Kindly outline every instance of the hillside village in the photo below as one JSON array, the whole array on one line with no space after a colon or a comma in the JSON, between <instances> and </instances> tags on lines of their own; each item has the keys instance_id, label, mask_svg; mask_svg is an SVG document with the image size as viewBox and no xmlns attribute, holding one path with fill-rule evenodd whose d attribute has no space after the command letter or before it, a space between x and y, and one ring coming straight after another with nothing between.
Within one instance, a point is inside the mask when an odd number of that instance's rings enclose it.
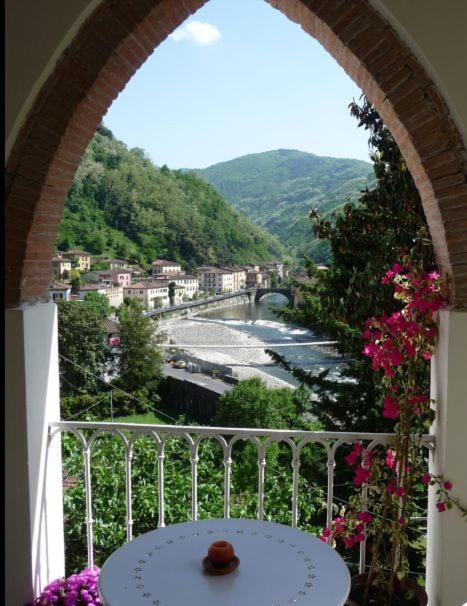
<instances>
[{"instance_id":1,"label":"hillside village","mask_svg":"<svg viewBox=\"0 0 467 606\"><path fill-rule=\"evenodd\" d=\"M96 293L106 296L111 307L117 308L121 306L125 298L137 299L144 310L162 309L187 302L212 296L233 293L252 288L266 288L280 284L288 275L288 271L282 262L273 261L261 264L251 264L229 267L199 266L191 273L187 273L179 262L156 258L146 270L123 259L108 259L94 256L88 252L75 249L59 253L52 260L53 273L49 292L52 300L84 300L89 293Z\"/></svg>"}]
</instances>

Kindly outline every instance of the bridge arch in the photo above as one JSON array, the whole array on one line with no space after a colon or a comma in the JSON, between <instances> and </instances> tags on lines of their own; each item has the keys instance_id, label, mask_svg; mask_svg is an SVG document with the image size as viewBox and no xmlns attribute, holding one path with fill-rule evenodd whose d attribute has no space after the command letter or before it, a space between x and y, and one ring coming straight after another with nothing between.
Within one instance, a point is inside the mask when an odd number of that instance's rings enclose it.
<instances>
[{"instance_id":1,"label":"bridge arch","mask_svg":"<svg viewBox=\"0 0 467 606\"><path fill-rule=\"evenodd\" d=\"M291 289L281 288L257 288L255 294L254 300L256 304L257 303L266 296L274 294L279 294L283 296L288 299L290 305L294 306L294 297L293 293Z\"/></svg>"}]
</instances>

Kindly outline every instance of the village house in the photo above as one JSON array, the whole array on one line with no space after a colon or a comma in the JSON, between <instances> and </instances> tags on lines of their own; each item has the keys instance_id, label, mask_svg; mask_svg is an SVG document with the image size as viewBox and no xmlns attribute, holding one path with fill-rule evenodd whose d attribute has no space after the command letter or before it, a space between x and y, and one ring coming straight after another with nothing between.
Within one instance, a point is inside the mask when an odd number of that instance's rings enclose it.
<instances>
[{"instance_id":1,"label":"village house","mask_svg":"<svg viewBox=\"0 0 467 606\"><path fill-rule=\"evenodd\" d=\"M257 270L251 269L246 272L246 288L256 288L260 287L267 288L269 285L269 276L265 273Z\"/></svg>"},{"instance_id":2,"label":"village house","mask_svg":"<svg viewBox=\"0 0 467 606\"><path fill-rule=\"evenodd\" d=\"M55 282L51 284L49 291L51 297L54 302L58 299L68 301L71 299L71 285Z\"/></svg>"},{"instance_id":3,"label":"village house","mask_svg":"<svg viewBox=\"0 0 467 606\"><path fill-rule=\"evenodd\" d=\"M72 261L72 265L74 264L76 268L82 271L89 271L91 266L91 254L81 250L75 249L64 252L58 254Z\"/></svg>"},{"instance_id":4,"label":"village house","mask_svg":"<svg viewBox=\"0 0 467 606\"><path fill-rule=\"evenodd\" d=\"M284 267L284 264L281 262L277 262L269 262L265 263L260 266L261 271L270 274L275 272L280 280L281 282L287 275L287 271Z\"/></svg>"},{"instance_id":5,"label":"village house","mask_svg":"<svg viewBox=\"0 0 467 606\"><path fill-rule=\"evenodd\" d=\"M66 271L69 274L72 268L72 265L70 260L63 257L59 255L52 258L52 266L54 274L59 277L63 276Z\"/></svg>"},{"instance_id":6,"label":"village house","mask_svg":"<svg viewBox=\"0 0 467 606\"><path fill-rule=\"evenodd\" d=\"M250 271L254 271L259 272L260 270L260 265L256 264L246 264L241 266L246 272Z\"/></svg>"},{"instance_id":7,"label":"village house","mask_svg":"<svg viewBox=\"0 0 467 606\"><path fill-rule=\"evenodd\" d=\"M118 308L123 304L123 287L118 285L94 284L81 285L78 295L78 300L84 300L87 294L94 292L106 296L110 306Z\"/></svg>"},{"instance_id":8,"label":"village house","mask_svg":"<svg viewBox=\"0 0 467 606\"><path fill-rule=\"evenodd\" d=\"M199 274L199 287L206 292L213 291L217 294L225 294L234 292L234 274L229 270L217 268L210 268L205 270L204 268L198 268Z\"/></svg>"},{"instance_id":9,"label":"village house","mask_svg":"<svg viewBox=\"0 0 467 606\"><path fill-rule=\"evenodd\" d=\"M168 281L160 281L145 283L136 283L123 289L123 294L124 298L136 298L142 305L143 309L150 310L157 308L166 307L170 306Z\"/></svg>"},{"instance_id":10,"label":"village house","mask_svg":"<svg viewBox=\"0 0 467 606\"><path fill-rule=\"evenodd\" d=\"M152 262L151 267L151 275L165 275L178 274L183 273L182 269L180 264L175 262L161 259L157 259L156 261Z\"/></svg>"},{"instance_id":11,"label":"village house","mask_svg":"<svg viewBox=\"0 0 467 606\"><path fill-rule=\"evenodd\" d=\"M177 274L169 277L168 279L166 275L160 274L154 277L154 281L156 282L169 279L170 282L174 282L178 286L184 287L184 291L183 295L185 298L185 300L191 300L198 293L199 289L199 277L191 274Z\"/></svg>"},{"instance_id":12,"label":"village house","mask_svg":"<svg viewBox=\"0 0 467 606\"><path fill-rule=\"evenodd\" d=\"M126 260L118 259L100 259L99 262L100 263L107 266L109 270L126 269L128 269L128 263Z\"/></svg>"},{"instance_id":13,"label":"village house","mask_svg":"<svg viewBox=\"0 0 467 606\"><path fill-rule=\"evenodd\" d=\"M127 269L116 269L109 271L104 271L98 272L98 277L101 282L108 285L118 285L123 287L130 286L132 281L132 272Z\"/></svg>"},{"instance_id":14,"label":"village house","mask_svg":"<svg viewBox=\"0 0 467 606\"><path fill-rule=\"evenodd\" d=\"M231 272L233 276L233 288L234 292L244 289L246 286L246 272L244 268L239 266L229 267L221 267L220 269L226 270Z\"/></svg>"},{"instance_id":15,"label":"village house","mask_svg":"<svg viewBox=\"0 0 467 606\"><path fill-rule=\"evenodd\" d=\"M176 283L174 290L174 300L172 304L177 305L181 304L187 300L186 290L184 286L182 285L177 285Z\"/></svg>"}]
</instances>

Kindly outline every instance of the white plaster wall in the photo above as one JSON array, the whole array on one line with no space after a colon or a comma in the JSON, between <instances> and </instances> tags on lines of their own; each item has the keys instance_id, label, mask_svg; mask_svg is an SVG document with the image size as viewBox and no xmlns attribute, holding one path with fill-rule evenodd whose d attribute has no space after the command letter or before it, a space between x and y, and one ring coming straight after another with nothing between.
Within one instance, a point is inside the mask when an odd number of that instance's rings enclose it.
<instances>
[{"instance_id":1,"label":"white plaster wall","mask_svg":"<svg viewBox=\"0 0 467 606\"><path fill-rule=\"evenodd\" d=\"M60 437L55 439L47 450L48 422L60 420L57 324L57 311L55 303L50 302L20 309L6 309L5 321L6 333L6 420L5 437L6 471L6 586L7 605L20 606L39 593L46 583L64 574L63 499Z\"/></svg>"},{"instance_id":2,"label":"white plaster wall","mask_svg":"<svg viewBox=\"0 0 467 606\"><path fill-rule=\"evenodd\" d=\"M102 0L5 0L5 84L6 88L5 113L6 157L8 157L19 129L24 121L40 89L54 68L58 59L76 34L84 21L95 9Z\"/></svg>"},{"instance_id":3,"label":"white plaster wall","mask_svg":"<svg viewBox=\"0 0 467 606\"><path fill-rule=\"evenodd\" d=\"M431 471L435 474L443 474L447 480L453 482L452 494L467 507L467 311L454 310L445 310L440 313L440 336L432 367L432 397L437 401L437 417L433 432L436 438L435 453ZM461 606L467 602L467 520L463 520L456 509L441 513L436 510L436 497L435 490L431 488L428 518L427 570L427 587L430 598L430 606Z\"/></svg>"},{"instance_id":4,"label":"white plaster wall","mask_svg":"<svg viewBox=\"0 0 467 606\"><path fill-rule=\"evenodd\" d=\"M385 17L418 59L444 96L453 117L465 141L467 140L467 0L370 0L371 4Z\"/></svg>"}]
</instances>

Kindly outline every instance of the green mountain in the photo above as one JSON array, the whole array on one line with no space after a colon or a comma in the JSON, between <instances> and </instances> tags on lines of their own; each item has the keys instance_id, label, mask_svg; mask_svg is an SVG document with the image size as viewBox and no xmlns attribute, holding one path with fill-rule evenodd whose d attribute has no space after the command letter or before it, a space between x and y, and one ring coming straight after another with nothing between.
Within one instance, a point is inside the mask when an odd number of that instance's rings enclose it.
<instances>
[{"instance_id":1,"label":"green mountain","mask_svg":"<svg viewBox=\"0 0 467 606\"><path fill-rule=\"evenodd\" d=\"M128 149L124 143L115 139L110 130L101 126L93 138L82 160L67 199L56 245L60 251L80 246L93 253L126 258L143 264L160 257L183 261L188 268L201 264L240 264L281 258L285 251L276 238L266 233L225 202L217 191L196 175L156 167L140 148Z\"/></svg>"},{"instance_id":2,"label":"green mountain","mask_svg":"<svg viewBox=\"0 0 467 606\"><path fill-rule=\"evenodd\" d=\"M215 187L229 203L259 226L277 237L293 255L310 254L317 262L329 260L329 250L314 236L311 222L308 217L311 207L328 213L349 201L356 201L361 190L374 181L373 165L364 161L319 156L295 150L280 149L267 152L247 155L203 169L192 170Z\"/></svg>"}]
</instances>

